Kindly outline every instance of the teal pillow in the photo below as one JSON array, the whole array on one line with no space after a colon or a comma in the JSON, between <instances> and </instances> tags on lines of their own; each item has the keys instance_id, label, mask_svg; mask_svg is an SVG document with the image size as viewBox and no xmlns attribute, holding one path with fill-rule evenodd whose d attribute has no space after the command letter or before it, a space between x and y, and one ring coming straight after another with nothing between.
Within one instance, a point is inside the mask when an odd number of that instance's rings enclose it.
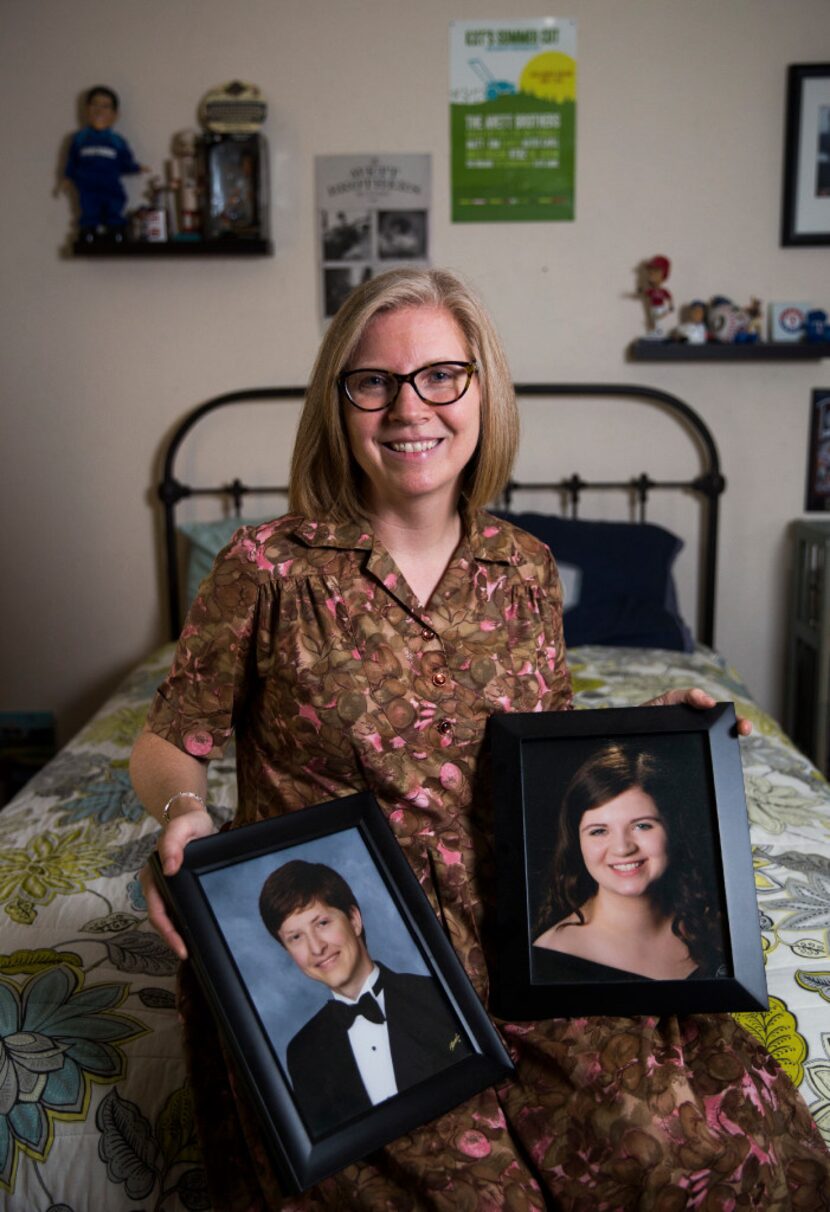
<instances>
[{"instance_id":1,"label":"teal pillow","mask_svg":"<svg viewBox=\"0 0 830 1212\"><path fill-rule=\"evenodd\" d=\"M270 517L248 518L227 517L208 522L184 522L177 528L187 538L189 545L186 582L187 606L194 600L201 583L210 571L217 555L228 543L233 535L240 527L258 525L270 520Z\"/></svg>"}]
</instances>

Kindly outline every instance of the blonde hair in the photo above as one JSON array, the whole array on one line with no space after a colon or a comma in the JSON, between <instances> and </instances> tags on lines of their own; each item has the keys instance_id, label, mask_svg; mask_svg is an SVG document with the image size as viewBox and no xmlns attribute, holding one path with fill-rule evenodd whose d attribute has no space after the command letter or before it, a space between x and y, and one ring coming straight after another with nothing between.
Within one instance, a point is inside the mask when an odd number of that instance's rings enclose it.
<instances>
[{"instance_id":1,"label":"blonde hair","mask_svg":"<svg viewBox=\"0 0 830 1212\"><path fill-rule=\"evenodd\" d=\"M403 268L388 271L355 288L332 319L315 361L301 414L292 459L289 486L289 509L311 518L344 521L355 521L364 511L361 496L362 473L351 453L343 421L337 379L352 357L369 323L380 313L415 307L434 307L446 310L458 325L468 345L470 358L477 363L480 398L480 433L477 448L464 473L462 504L465 510L476 510L497 497L509 479L518 441L518 412L510 373L500 339L480 300L458 276L448 270Z\"/></svg>"}]
</instances>

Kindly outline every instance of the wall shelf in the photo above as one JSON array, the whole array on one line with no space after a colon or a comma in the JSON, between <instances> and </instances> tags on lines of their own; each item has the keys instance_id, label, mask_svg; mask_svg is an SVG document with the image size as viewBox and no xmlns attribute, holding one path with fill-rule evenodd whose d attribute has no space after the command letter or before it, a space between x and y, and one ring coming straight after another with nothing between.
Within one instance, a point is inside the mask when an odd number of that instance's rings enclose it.
<instances>
[{"instance_id":1,"label":"wall shelf","mask_svg":"<svg viewBox=\"0 0 830 1212\"><path fill-rule=\"evenodd\" d=\"M631 343L628 350L630 359L637 361L743 361L763 360L802 361L830 358L830 341L820 342L767 342L740 344L709 343L704 345L692 345L688 343L639 339Z\"/></svg>"},{"instance_id":2,"label":"wall shelf","mask_svg":"<svg viewBox=\"0 0 830 1212\"><path fill-rule=\"evenodd\" d=\"M264 240L235 240L144 242L132 242L116 243L103 240L90 243L75 241L72 246L73 256L96 258L145 257L165 258L228 256L234 257L259 256L271 255L273 250L270 241Z\"/></svg>"}]
</instances>

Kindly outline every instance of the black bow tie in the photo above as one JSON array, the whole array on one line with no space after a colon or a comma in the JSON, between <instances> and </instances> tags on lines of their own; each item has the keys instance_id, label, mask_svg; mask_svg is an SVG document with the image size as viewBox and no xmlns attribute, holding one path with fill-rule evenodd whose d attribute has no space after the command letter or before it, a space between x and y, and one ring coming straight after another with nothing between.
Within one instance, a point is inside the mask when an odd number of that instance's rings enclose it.
<instances>
[{"instance_id":1,"label":"black bow tie","mask_svg":"<svg viewBox=\"0 0 830 1212\"><path fill-rule=\"evenodd\" d=\"M373 994L367 991L361 997L356 1004L348 1004L334 999L333 1005L337 1020L345 1030L349 1029L355 1021L361 1015L371 1022L381 1024L385 1022L385 1016ZM373 987L374 994L381 992L382 984L379 978Z\"/></svg>"}]
</instances>

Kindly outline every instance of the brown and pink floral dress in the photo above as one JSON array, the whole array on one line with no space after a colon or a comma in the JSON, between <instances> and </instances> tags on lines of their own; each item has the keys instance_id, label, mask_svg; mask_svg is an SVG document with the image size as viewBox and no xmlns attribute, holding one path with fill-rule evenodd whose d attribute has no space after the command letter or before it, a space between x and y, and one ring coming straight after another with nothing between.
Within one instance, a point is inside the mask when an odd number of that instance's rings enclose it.
<instances>
[{"instance_id":1,"label":"brown and pink floral dress","mask_svg":"<svg viewBox=\"0 0 830 1212\"><path fill-rule=\"evenodd\" d=\"M500 520L478 513L426 609L418 603L387 552L365 529L288 517L238 533L220 557L190 611L170 675L159 691L149 717L152 730L197 758L216 758L235 731L239 788L237 825L366 789L375 794L485 1005L494 869L489 800L480 752L487 718L494 712L563 710L572 706L557 572L546 546ZM282 1197L258 1136L257 1125L231 1074L204 1001L185 967L182 974L182 1003L197 1112L216 1212L291 1209L438 1210L449 1212L542 1209L811 1209L830 1208L830 1159L799 1095L763 1049L728 1016L557 1019L535 1024L498 1024L517 1066L515 1079L472 1100L299 1197Z\"/></svg>"}]
</instances>

